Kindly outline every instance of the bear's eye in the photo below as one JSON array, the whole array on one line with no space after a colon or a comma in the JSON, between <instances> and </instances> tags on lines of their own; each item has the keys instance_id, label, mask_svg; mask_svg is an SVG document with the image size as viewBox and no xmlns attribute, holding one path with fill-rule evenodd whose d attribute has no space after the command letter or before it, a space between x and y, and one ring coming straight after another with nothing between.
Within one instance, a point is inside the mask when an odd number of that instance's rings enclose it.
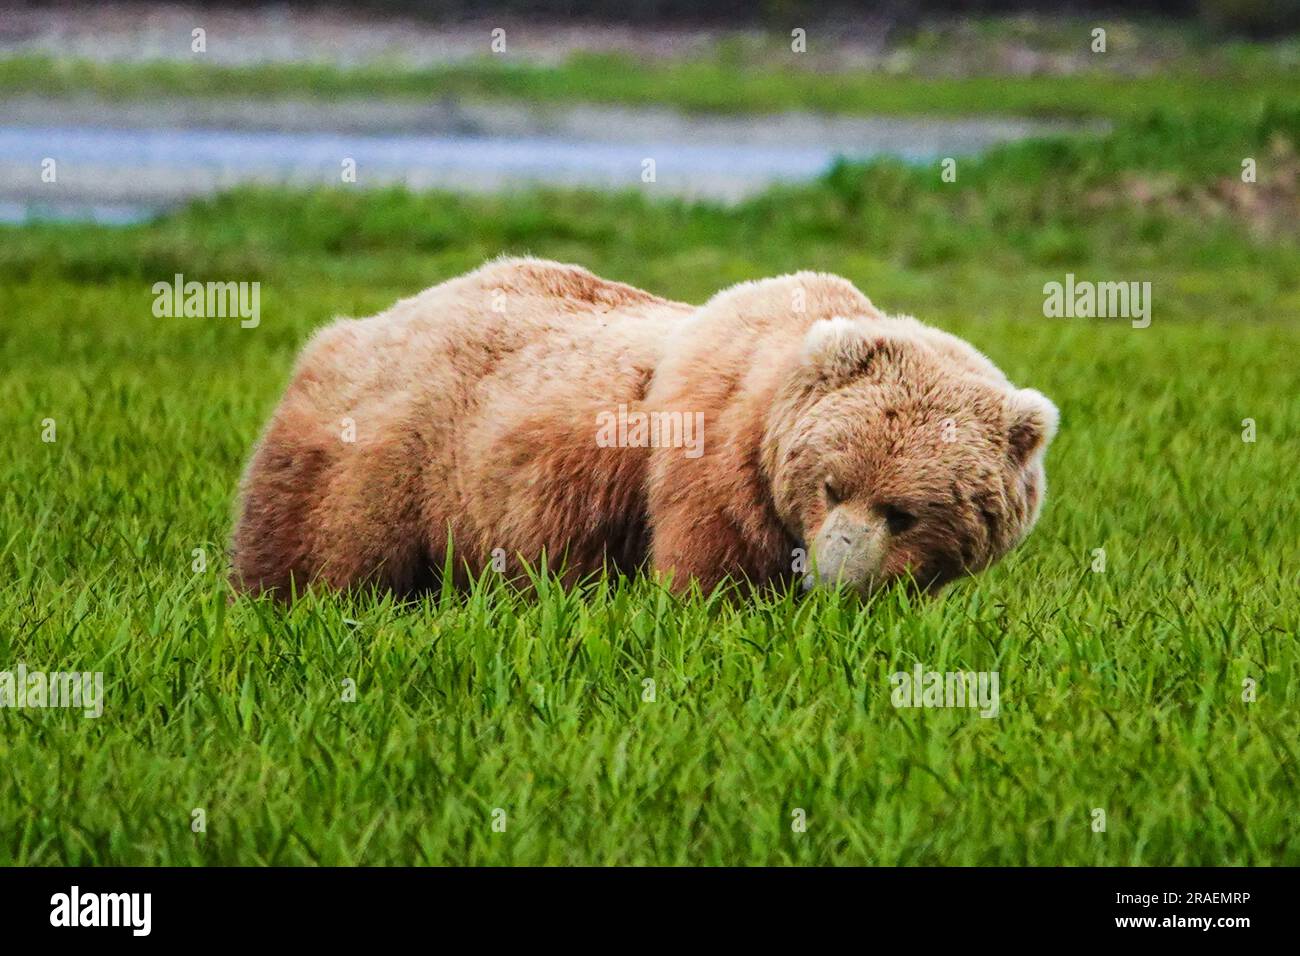
<instances>
[{"instance_id":1,"label":"bear's eye","mask_svg":"<svg viewBox=\"0 0 1300 956\"><path fill-rule=\"evenodd\" d=\"M834 507L841 503L843 497L838 488L829 477L824 482L823 487L823 491L829 506Z\"/></svg>"},{"instance_id":2,"label":"bear's eye","mask_svg":"<svg viewBox=\"0 0 1300 956\"><path fill-rule=\"evenodd\" d=\"M893 535L900 535L911 529L917 523L917 517L913 514L894 505L885 505L882 510L889 532Z\"/></svg>"}]
</instances>

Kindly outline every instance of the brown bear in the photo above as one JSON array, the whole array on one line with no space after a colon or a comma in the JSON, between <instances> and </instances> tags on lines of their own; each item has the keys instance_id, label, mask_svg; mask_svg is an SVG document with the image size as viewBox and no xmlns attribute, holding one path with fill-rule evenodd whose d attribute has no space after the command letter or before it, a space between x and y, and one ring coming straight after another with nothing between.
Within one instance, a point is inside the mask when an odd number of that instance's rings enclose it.
<instances>
[{"instance_id":1,"label":"brown bear","mask_svg":"<svg viewBox=\"0 0 1300 956\"><path fill-rule=\"evenodd\" d=\"M840 582L864 594L899 577L931 592L998 559L1023 538L1036 520L1044 492L1043 453L1057 426L1057 409L1036 390L1014 388L994 365L965 342L906 317L887 317L842 277L806 272L733 286L697 307L664 299L576 267L534 259L501 259L400 302L374 318L337 321L312 337L246 471L233 543L233 582L240 591L288 593L317 582L338 588L367 584L409 595L433 584L446 564L461 582L490 568L517 574L522 561L561 563L570 582L606 567L625 574L647 567L681 590L696 582L707 592L727 578L753 587L795 580Z\"/></svg>"}]
</instances>

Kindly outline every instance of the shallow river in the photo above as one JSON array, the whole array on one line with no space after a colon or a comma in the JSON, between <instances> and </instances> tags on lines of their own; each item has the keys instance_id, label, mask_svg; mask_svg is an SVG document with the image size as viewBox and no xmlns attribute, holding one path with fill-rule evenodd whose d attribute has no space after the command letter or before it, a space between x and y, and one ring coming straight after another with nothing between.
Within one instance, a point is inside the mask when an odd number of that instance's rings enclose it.
<instances>
[{"instance_id":1,"label":"shallow river","mask_svg":"<svg viewBox=\"0 0 1300 956\"><path fill-rule=\"evenodd\" d=\"M667 111L584 106L544 108L506 104L163 100L138 104L24 99L0 102L0 219L15 221L42 217L131 222L184 200L241 184L387 186L493 191L535 184L602 188L634 188L658 193L733 202L775 183L805 180L823 173L839 156L859 160L888 154L910 163L933 163L982 151L997 143L1064 131L1061 125L1005 118L945 119L845 118L790 114L750 117L697 117Z\"/></svg>"}]
</instances>

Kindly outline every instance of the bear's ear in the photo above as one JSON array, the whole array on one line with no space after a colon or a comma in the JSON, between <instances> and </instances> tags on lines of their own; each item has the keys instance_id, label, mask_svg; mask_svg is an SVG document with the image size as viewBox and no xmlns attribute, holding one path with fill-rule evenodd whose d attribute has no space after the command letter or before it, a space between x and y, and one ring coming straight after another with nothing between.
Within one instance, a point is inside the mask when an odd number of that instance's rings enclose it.
<instances>
[{"instance_id":1,"label":"bear's ear","mask_svg":"<svg viewBox=\"0 0 1300 956\"><path fill-rule=\"evenodd\" d=\"M1011 458L1016 463L1022 465L1029 461L1032 456L1045 449L1055 435L1059 424L1059 411L1051 401L1035 389L1019 389L1011 396L1009 404L1008 445Z\"/></svg>"},{"instance_id":2,"label":"bear's ear","mask_svg":"<svg viewBox=\"0 0 1300 956\"><path fill-rule=\"evenodd\" d=\"M836 316L814 322L805 334L801 351L802 365L820 378L831 383L840 383L856 377L870 376L882 369L880 360L887 358L894 341L888 335L864 322Z\"/></svg>"}]
</instances>

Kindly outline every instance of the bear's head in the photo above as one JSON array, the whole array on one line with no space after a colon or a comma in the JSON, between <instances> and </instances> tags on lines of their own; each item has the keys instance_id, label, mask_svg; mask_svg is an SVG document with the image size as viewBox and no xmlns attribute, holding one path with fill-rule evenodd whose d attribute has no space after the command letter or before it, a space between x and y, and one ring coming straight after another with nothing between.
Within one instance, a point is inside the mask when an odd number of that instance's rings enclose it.
<instances>
[{"instance_id":1,"label":"bear's head","mask_svg":"<svg viewBox=\"0 0 1300 956\"><path fill-rule=\"evenodd\" d=\"M807 582L842 583L865 595L900 577L931 594L958 577L986 568L1022 540L1036 521L1045 489L1043 455L1059 424L1057 408L1037 390L1015 388L991 362L962 340L905 317L849 319L840 317L816 321L805 335L799 355L777 391L764 434L763 460L777 513L788 532L807 546L813 569Z\"/></svg>"}]
</instances>

